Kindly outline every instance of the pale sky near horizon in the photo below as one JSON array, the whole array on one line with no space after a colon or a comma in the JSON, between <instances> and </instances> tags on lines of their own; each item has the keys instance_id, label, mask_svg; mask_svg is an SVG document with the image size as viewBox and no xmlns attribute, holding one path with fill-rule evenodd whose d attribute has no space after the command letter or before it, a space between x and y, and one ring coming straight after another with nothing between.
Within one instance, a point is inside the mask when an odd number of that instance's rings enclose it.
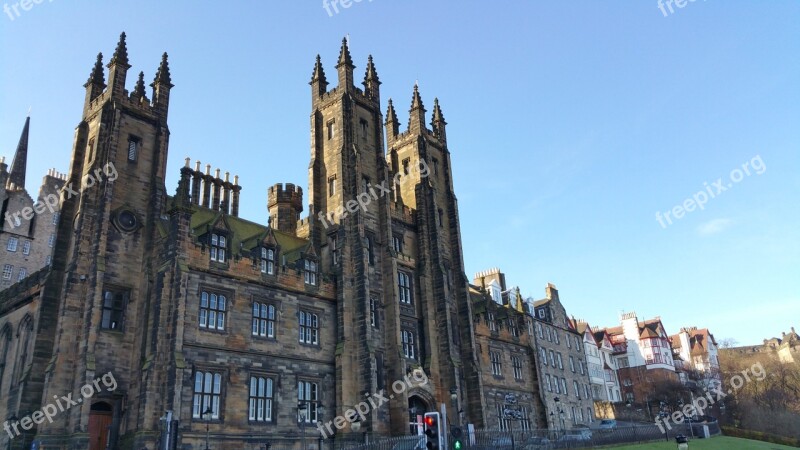
<instances>
[{"instance_id":1,"label":"pale sky near horizon","mask_svg":"<svg viewBox=\"0 0 800 450\"><path fill-rule=\"evenodd\" d=\"M279 181L308 186L310 77L317 52L333 85L341 37L349 34L358 83L362 80L367 56L373 54L381 82L382 110L390 96L404 125L415 80L429 112L438 96L445 116L462 228L467 274L499 266L524 295L542 299L547 281L555 284L569 313L599 326L615 326L621 311L636 311L642 320L660 315L670 334L685 326L709 327L718 340L731 337L743 344L757 344L800 323L800 1L692 1L664 16L657 2L537 1L482 2L364 0L328 14L321 1L158 2L153 0L116 2L45 0L16 16L9 0L0 15L1 54L0 153L10 163L28 108L32 108L28 188L34 191L49 168L68 171L73 132L80 119L85 83L98 52L110 58L121 31L127 32L130 60L129 91L140 69L150 84L163 52L169 52L173 84L169 124L171 133L167 188L173 194L185 156L239 175L243 186L241 217L266 224L266 188ZM709 198L700 210L686 200L702 199L701 191ZM674 207L686 204L693 210L676 216Z\"/></svg>"}]
</instances>

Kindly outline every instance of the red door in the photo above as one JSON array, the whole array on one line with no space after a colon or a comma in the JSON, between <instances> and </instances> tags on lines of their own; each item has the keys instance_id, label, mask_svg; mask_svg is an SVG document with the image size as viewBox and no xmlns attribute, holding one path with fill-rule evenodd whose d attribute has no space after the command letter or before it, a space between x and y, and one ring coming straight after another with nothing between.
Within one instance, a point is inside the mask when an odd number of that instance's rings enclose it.
<instances>
[{"instance_id":1,"label":"red door","mask_svg":"<svg viewBox=\"0 0 800 450\"><path fill-rule=\"evenodd\" d=\"M112 413L110 405L103 403L93 404L89 419L89 427L88 431L89 437L89 450L106 450L108 443L109 432L112 421Z\"/></svg>"}]
</instances>

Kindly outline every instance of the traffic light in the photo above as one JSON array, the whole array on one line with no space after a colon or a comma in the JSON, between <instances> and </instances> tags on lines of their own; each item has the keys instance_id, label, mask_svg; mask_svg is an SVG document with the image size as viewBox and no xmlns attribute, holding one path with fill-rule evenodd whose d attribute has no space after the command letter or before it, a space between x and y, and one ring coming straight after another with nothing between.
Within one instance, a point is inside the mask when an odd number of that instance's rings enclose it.
<instances>
[{"instance_id":1,"label":"traffic light","mask_svg":"<svg viewBox=\"0 0 800 450\"><path fill-rule=\"evenodd\" d=\"M442 449L442 441L440 417L439 412L430 412L425 414L423 420L425 428L424 434L425 433L427 439L426 448L432 450L438 450Z\"/></svg>"},{"instance_id":2,"label":"traffic light","mask_svg":"<svg viewBox=\"0 0 800 450\"><path fill-rule=\"evenodd\" d=\"M451 427L452 445L453 450L460 450L463 448L463 444L461 440L462 432L461 427Z\"/></svg>"}]
</instances>

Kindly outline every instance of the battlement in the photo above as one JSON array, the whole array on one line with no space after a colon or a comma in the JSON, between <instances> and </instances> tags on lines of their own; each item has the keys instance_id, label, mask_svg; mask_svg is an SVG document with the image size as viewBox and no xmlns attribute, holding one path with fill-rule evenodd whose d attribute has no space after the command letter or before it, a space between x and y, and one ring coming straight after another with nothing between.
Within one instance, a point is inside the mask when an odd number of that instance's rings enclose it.
<instances>
[{"instance_id":1,"label":"battlement","mask_svg":"<svg viewBox=\"0 0 800 450\"><path fill-rule=\"evenodd\" d=\"M498 275L501 273L499 268L492 268L490 269L485 271L481 271L476 273L474 278L481 278L486 277L492 275Z\"/></svg>"},{"instance_id":2,"label":"battlement","mask_svg":"<svg viewBox=\"0 0 800 450\"><path fill-rule=\"evenodd\" d=\"M637 315L635 311L625 313L624 311L620 316L620 320L635 319L637 318Z\"/></svg>"},{"instance_id":3,"label":"battlement","mask_svg":"<svg viewBox=\"0 0 800 450\"><path fill-rule=\"evenodd\" d=\"M298 212L303 210L303 192L302 188L291 183L278 183L268 188L268 208L270 208L281 203L287 203L296 208Z\"/></svg>"}]
</instances>

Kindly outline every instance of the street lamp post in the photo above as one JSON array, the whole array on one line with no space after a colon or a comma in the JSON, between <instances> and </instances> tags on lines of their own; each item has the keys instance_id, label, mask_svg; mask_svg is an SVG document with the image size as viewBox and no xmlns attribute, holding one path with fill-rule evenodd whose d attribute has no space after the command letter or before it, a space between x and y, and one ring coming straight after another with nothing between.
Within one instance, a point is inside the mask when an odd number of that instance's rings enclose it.
<instances>
[{"instance_id":1,"label":"street lamp post","mask_svg":"<svg viewBox=\"0 0 800 450\"><path fill-rule=\"evenodd\" d=\"M298 402L299 421L299 425L301 432L301 438L302 446L303 450L307 450L305 439L305 425L307 408L307 404L303 402Z\"/></svg>"},{"instance_id":2,"label":"street lamp post","mask_svg":"<svg viewBox=\"0 0 800 450\"><path fill-rule=\"evenodd\" d=\"M203 418L206 422L206 445L205 450L210 450L209 443L209 425L210 419L207 417L212 414L212 409L210 406L202 413L201 414L201 418Z\"/></svg>"},{"instance_id":3,"label":"street lamp post","mask_svg":"<svg viewBox=\"0 0 800 450\"><path fill-rule=\"evenodd\" d=\"M317 413L317 419L318 423L322 423L323 419L324 408L322 404L318 404L316 409ZM321 431L318 440L318 450L322 450L323 440L322 432Z\"/></svg>"}]
</instances>

